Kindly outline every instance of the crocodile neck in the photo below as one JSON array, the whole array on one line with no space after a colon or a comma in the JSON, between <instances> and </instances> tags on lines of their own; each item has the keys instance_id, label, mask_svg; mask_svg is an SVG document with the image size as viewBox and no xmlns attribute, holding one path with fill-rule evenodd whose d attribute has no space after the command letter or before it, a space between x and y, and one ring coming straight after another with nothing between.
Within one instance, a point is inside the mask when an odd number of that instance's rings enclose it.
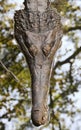
<instances>
[{"instance_id":1,"label":"crocodile neck","mask_svg":"<svg viewBox=\"0 0 81 130\"><path fill-rule=\"evenodd\" d=\"M41 13L48 9L50 5L50 4L49 0L25 0L25 3L24 4L27 10L32 11L37 11Z\"/></svg>"}]
</instances>

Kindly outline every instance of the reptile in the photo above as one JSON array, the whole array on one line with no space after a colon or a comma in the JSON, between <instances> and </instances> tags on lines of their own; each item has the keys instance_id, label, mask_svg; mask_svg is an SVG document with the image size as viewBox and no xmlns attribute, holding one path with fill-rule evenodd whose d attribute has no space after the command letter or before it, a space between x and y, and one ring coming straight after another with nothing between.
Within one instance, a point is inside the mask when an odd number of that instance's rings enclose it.
<instances>
[{"instance_id":1,"label":"reptile","mask_svg":"<svg viewBox=\"0 0 81 130\"><path fill-rule=\"evenodd\" d=\"M56 52L61 45L61 40L63 33L61 22L61 17L60 15L55 8L51 8L49 0L25 0L24 3L24 9L16 11L14 17L14 22L15 20L14 27L14 31L15 37L21 50L25 57L28 64L31 76L31 81L32 101L32 105L31 116L33 124L36 126L44 125L48 120L49 115L48 112L49 111L47 102L48 98L48 97L50 82L51 73L52 63Z\"/></svg>"}]
</instances>

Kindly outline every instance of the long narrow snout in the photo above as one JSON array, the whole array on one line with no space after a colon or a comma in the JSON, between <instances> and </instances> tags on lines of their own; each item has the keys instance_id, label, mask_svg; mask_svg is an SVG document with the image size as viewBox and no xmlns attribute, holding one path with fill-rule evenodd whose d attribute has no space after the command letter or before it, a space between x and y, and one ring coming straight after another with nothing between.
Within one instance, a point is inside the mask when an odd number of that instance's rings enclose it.
<instances>
[{"instance_id":1,"label":"long narrow snout","mask_svg":"<svg viewBox=\"0 0 81 130\"><path fill-rule=\"evenodd\" d=\"M32 120L34 125L37 126L43 125L47 122L48 118L48 109L47 105L43 104L39 104L41 105L39 106L40 105L32 107Z\"/></svg>"},{"instance_id":2,"label":"long narrow snout","mask_svg":"<svg viewBox=\"0 0 81 130\"><path fill-rule=\"evenodd\" d=\"M45 124L47 122L48 118L48 108L47 101L48 97L49 85L50 68L45 66L41 66L43 67L39 69L40 68L35 68L35 72L33 76L32 83L32 119L33 123L35 126L39 126Z\"/></svg>"}]
</instances>

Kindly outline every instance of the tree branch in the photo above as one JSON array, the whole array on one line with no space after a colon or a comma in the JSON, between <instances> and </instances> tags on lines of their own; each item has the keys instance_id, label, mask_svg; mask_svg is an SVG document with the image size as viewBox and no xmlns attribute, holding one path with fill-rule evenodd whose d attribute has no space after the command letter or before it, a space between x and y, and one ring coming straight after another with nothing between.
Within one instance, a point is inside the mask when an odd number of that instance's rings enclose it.
<instances>
[{"instance_id":1,"label":"tree branch","mask_svg":"<svg viewBox=\"0 0 81 130\"><path fill-rule=\"evenodd\" d=\"M81 47L77 49L71 56L66 59L62 61L58 61L55 66L54 69L54 71L57 67L70 62L70 60L75 58L81 51Z\"/></svg>"},{"instance_id":2,"label":"tree branch","mask_svg":"<svg viewBox=\"0 0 81 130\"><path fill-rule=\"evenodd\" d=\"M58 122L59 130L62 130L60 121L59 120L54 113L54 111L52 111L53 116L56 121Z\"/></svg>"},{"instance_id":3,"label":"tree branch","mask_svg":"<svg viewBox=\"0 0 81 130\"><path fill-rule=\"evenodd\" d=\"M68 27L64 27L64 31L63 29L64 34L70 32L70 31L79 30L77 29L81 30L81 25L77 25L79 26L71 27L66 28Z\"/></svg>"},{"instance_id":4,"label":"tree branch","mask_svg":"<svg viewBox=\"0 0 81 130\"><path fill-rule=\"evenodd\" d=\"M19 80L12 71L8 70L2 61L0 59L0 63L5 70L11 75L12 75L12 76L15 80L15 81L19 83L20 81Z\"/></svg>"},{"instance_id":5,"label":"tree branch","mask_svg":"<svg viewBox=\"0 0 81 130\"><path fill-rule=\"evenodd\" d=\"M52 98L52 87L50 87L50 92L49 90L50 98L50 104L49 105L52 110L51 113L51 117L55 120L57 121L59 128L59 130L62 130L60 121L56 116L53 109L54 100Z\"/></svg>"}]
</instances>

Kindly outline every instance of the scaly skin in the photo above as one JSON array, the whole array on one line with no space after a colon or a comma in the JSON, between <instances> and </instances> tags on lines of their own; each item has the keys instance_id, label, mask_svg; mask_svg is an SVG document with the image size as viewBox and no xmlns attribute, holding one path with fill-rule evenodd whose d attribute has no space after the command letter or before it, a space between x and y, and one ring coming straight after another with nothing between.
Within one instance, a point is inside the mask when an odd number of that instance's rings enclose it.
<instances>
[{"instance_id":1,"label":"scaly skin","mask_svg":"<svg viewBox=\"0 0 81 130\"><path fill-rule=\"evenodd\" d=\"M25 0L24 5L25 3L25 8L24 10L20 10L15 13L15 18L14 16L15 22L15 37L22 51L26 58L30 71L32 83L31 82L32 92L32 115L31 113L32 120L34 125L38 126L43 125L47 122L48 118L48 107L47 103L49 88L51 72L51 69L53 58L57 50L60 46L61 44L62 30L60 20L60 16L55 9L51 11L50 12L49 7L48 0ZM30 15L35 14L34 17L36 17L34 23L32 23L33 19L33 16ZM43 16L44 13L45 15L41 21L41 17ZM47 12L45 11L48 10ZM40 27L41 25L41 29Z\"/></svg>"}]
</instances>

